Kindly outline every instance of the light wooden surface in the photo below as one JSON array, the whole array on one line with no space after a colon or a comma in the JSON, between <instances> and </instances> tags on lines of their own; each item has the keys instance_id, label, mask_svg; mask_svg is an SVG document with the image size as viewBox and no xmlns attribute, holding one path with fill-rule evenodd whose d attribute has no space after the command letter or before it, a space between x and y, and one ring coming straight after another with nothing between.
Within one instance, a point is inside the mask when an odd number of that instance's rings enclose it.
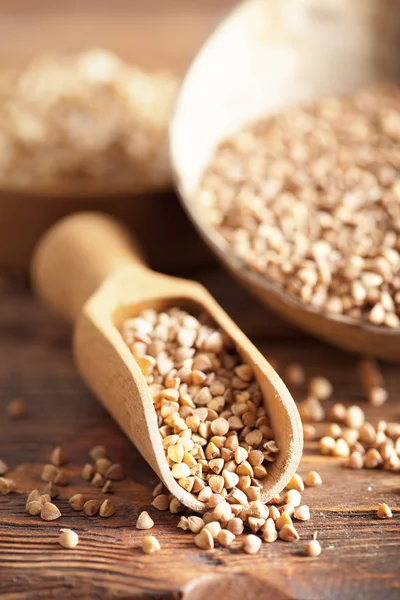
<instances>
[{"instance_id":1,"label":"light wooden surface","mask_svg":"<svg viewBox=\"0 0 400 600\"><path fill-rule=\"evenodd\" d=\"M85 388L72 365L68 328L54 318L26 292L10 292L0 297L0 455L8 464L21 492L41 485L40 470L55 445L62 444L71 459L66 468L71 477L71 485L63 489L59 504L63 517L57 522L45 523L24 513L25 497L18 495L0 496L0 593L2 600L137 598L153 598L203 600L213 597L253 600L285 599L308 600L377 600L397 600L400 582L400 517L399 474L376 471L348 471L341 468L339 459L321 457L316 452L316 443L308 442L300 469L302 476L312 469L319 470L324 482L320 489L306 489L303 500L311 506L312 519L298 526L302 539L294 544L277 543L262 546L261 552L253 557L221 549L205 552L194 547L191 535L177 529L178 516L149 510L156 523L153 531L159 538L163 549L158 555L144 556L138 547L144 533L134 529L139 512L150 505L154 474L108 414ZM194 273L267 356L276 356L283 365L293 360L301 360L310 374L323 374L331 378L335 387L334 399L350 404L363 401L353 358L330 348L296 331L260 306L219 269ZM128 474L127 480L116 484L112 499L117 507L116 515L108 520L87 517L70 509L66 499L77 491L101 498L101 492L81 481L79 473L87 458L88 449L96 443L106 443L114 460L122 462ZM391 401L379 410L367 409L369 420L400 418L398 367L386 366L384 370ZM26 399L31 416L25 421L9 422L4 415L5 406L11 398L22 395ZM63 550L55 541L62 526L75 528L82 542L74 551ZM317 559L304 558L301 553L304 544L317 529L324 553ZM393 520L379 521L375 515L377 505L383 500L396 509Z\"/></svg>"},{"instance_id":2,"label":"light wooden surface","mask_svg":"<svg viewBox=\"0 0 400 600\"><path fill-rule=\"evenodd\" d=\"M91 390L103 403L173 495L190 509L202 512L207 509L205 504L179 486L172 476L166 461L160 438L152 399L141 371L121 337L118 329L126 318L132 317L143 308L155 308L162 311L171 306L181 306L196 314L202 311L210 315L235 343L245 362L251 365L257 378L280 452L276 460L268 469L269 477L263 480L261 500L267 501L282 490L296 471L302 453L302 432L299 416L290 393L264 358L203 287L194 282L157 273L144 265L140 250L129 238L129 232L117 221L108 216L95 213L80 213L66 218L52 227L39 243L33 259L32 278L39 295L47 304L74 324L74 356L80 372Z\"/></svg>"}]
</instances>

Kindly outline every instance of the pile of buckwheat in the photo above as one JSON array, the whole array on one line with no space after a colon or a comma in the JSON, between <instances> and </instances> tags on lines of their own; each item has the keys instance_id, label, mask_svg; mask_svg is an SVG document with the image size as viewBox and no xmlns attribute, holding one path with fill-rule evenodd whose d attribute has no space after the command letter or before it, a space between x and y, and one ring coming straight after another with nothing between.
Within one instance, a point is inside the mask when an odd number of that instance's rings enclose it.
<instances>
[{"instance_id":1,"label":"pile of buckwheat","mask_svg":"<svg viewBox=\"0 0 400 600\"><path fill-rule=\"evenodd\" d=\"M160 552L161 545L156 535L140 535L158 526L153 509L179 515L177 527L193 535L193 542L200 550L211 550L218 545L256 555L265 543L269 544L279 540L290 543L303 539L302 554L315 559L323 550L316 533L302 533L301 523L311 519L313 514L303 498L309 488L317 488L324 483L318 471L309 471L305 477L295 474L282 492L265 503L260 499L263 481L268 475L267 466L279 453L253 371L241 359L230 338L203 314L198 318L177 307L161 312L148 309L122 323L122 334L142 371L153 399L166 459L178 484L205 503L203 514L190 514L182 503L159 481L152 492L151 513L143 509L135 519L139 537L135 543L146 555ZM353 469L381 469L400 472L400 423L381 421L369 423L361 406L330 402L335 393L334 385L324 376L308 377L301 363L289 363L283 371L278 361L273 365L284 377L295 397L303 423L304 440L318 440L320 454L343 459L341 466ZM71 493L68 469L69 459L62 447L55 447L40 474L45 488L29 491L26 501L26 513L49 523L67 515L56 505L65 488L70 509L92 519L113 517L118 509L110 499L99 496L101 487L103 494L112 494L117 483L125 477L123 465L112 461L105 446L100 444L89 449L90 460L82 468L81 479L92 487L90 492L80 489ZM360 381L371 406L379 408L388 397L385 381L377 363L364 358L359 364ZM18 493L18 483L9 474L10 469L4 460L0 460L0 495ZM10 420L29 417L29 410L23 398L11 400L6 410ZM57 542L66 549L74 549L79 543L79 535L70 528L62 528ZM383 520L393 518L392 509L384 502L374 509L374 517Z\"/></svg>"},{"instance_id":2,"label":"pile of buckwheat","mask_svg":"<svg viewBox=\"0 0 400 600\"><path fill-rule=\"evenodd\" d=\"M211 479L216 473L213 468L222 464L211 459L197 459L202 474L177 478L184 489L193 489L202 479L201 490L208 490L204 499L206 510L203 514L189 514L181 503L159 482L153 490L152 509L181 515L177 527L193 534L193 543L202 550L210 550L219 545L252 554L259 552L263 543L272 543L278 540L290 543L298 541L303 535L297 525L312 518L309 506L302 501L307 488L321 486L323 482L318 472L312 470L303 478L298 474L294 475L284 491L265 504L260 499L259 481L254 476L239 474L237 485L227 489L231 476L224 472L228 464L239 466L245 462L254 467L250 461L252 451L243 440L243 430L229 432L221 438L238 438L238 447L248 452L248 459L237 464L234 453L224 453L225 445L219 448L224 465L221 471L225 486L212 489ZM324 455L344 458L343 466L355 469L366 468L380 468L400 472L400 423L379 421L374 426L366 421L364 412L359 405L347 406L336 402L328 409L325 404L335 392L332 383L323 376L307 378L304 368L299 363L290 363L282 374L296 397L302 397L298 405L303 422L304 440L319 440L319 450ZM179 348L190 348L194 346L178 346L176 339L184 320L186 328L190 330L193 317L179 309L171 309L167 314L172 332L165 336L166 319L165 314L147 310L139 317L143 322L132 325L131 318L125 325L125 334L132 351L138 355L137 361L145 370L152 361L148 358L155 352L156 360L152 374L145 375L150 386L161 386L157 381L157 357L161 354L158 364L166 365L166 359L172 360ZM54 500L62 494L58 486L69 486L68 457L62 447L55 447L51 453L49 463L43 466L41 478L46 484L43 490L34 489L27 495L26 512L34 517L39 515L43 522L57 520L63 515ZM106 446L96 445L89 452L90 460L82 467L81 478L95 488L102 487L102 493L112 493L114 483L124 478L124 470L121 464L111 462ZM67 497L71 508L90 518L115 516L116 508L111 499L93 498L92 493L69 493ZM372 405L378 407L387 396L385 382L377 364L366 358L360 364L361 382ZM194 435L184 428L176 434L166 430L176 426L164 424L164 417L158 416L163 441L168 436L177 436L176 443L166 446L166 457L172 469L175 464L186 464L195 446L188 450L185 445ZM0 458L0 494L17 493L18 485L8 474L10 469ZM79 535L71 529L63 528L57 542L67 549L74 549L79 543ZM147 555L162 550L156 535L146 535L136 542ZM156 519L145 510L138 515L135 526L139 532L157 527ZM317 558L323 550L315 532L311 540L305 542L302 551L305 556ZM234 373L240 362L229 341L222 337L222 348L213 361L213 369L222 356L236 356L236 364L231 366ZM383 520L393 518L393 512L386 503L381 503L374 511L374 515ZM184 457L181 462L172 461L167 450L178 443L183 444ZM216 331L199 319L196 332L207 331L201 346ZM241 392L232 386L232 397L228 396L225 404L230 407L236 403L235 394ZM21 412L8 409L7 413L10 419L20 418ZM168 382L179 377L178 370L188 368L188 362L169 377ZM155 401L159 413L162 404L168 406L160 395ZM214 354L209 349L205 352L194 344L196 354ZM18 405L24 404L26 417L28 413L23 399L18 399ZM327 431L322 429L322 420L328 421ZM217 339L215 335L209 343L216 344ZM145 332L146 322L153 325ZM178 388L161 385L165 390ZM220 377L217 370L216 375L211 384ZM277 361L274 368L282 370ZM163 347L157 343L161 339L164 343ZM182 393L190 395L189 388ZM8 405L14 408L16 400ZM179 410L174 412L181 419ZM174 449L173 456L179 456ZM157 335L152 333L157 327ZM165 384L166 372L162 380ZM221 365L220 369L229 369Z\"/></svg>"},{"instance_id":3,"label":"pile of buckwheat","mask_svg":"<svg viewBox=\"0 0 400 600\"><path fill-rule=\"evenodd\" d=\"M249 125L219 145L202 179L198 192L198 199L208 220L220 233L244 265L301 302L319 311L361 320L377 326L397 328L400 322L400 87L387 84L361 89L348 96L325 98L313 104L292 108Z\"/></svg>"},{"instance_id":4,"label":"pile of buckwheat","mask_svg":"<svg viewBox=\"0 0 400 600\"><path fill-rule=\"evenodd\" d=\"M251 367L244 363L227 335L212 324L204 313L198 318L177 307L163 312L147 309L138 316L124 322L122 332L146 379L158 418L158 424L164 450L172 475L181 487L195 495L201 502L208 502L214 493L231 503L240 505L259 500L263 479L268 476L268 463L275 461L278 451L260 390Z\"/></svg>"},{"instance_id":5,"label":"pile of buckwheat","mask_svg":"<svg viewBox=\"0 0 400 600\"><path fill-rule=\"evenodd\" d=\"M310 471L304 480L297 474L293 476L282 495L276 495L267 505L261 501L261 479L267 476L266 467L278 452L259 390L250 367L244 364L226 334L212 326L204 314L198 319L177 307L161 313L145 309L137 316L124 322L121 333L136 359L148 384L158 418L159 429L171 473L182 487L207 505L203 515L181 515L178 527L193 534L195 546L208 551L216 545L240 548L250 554L258 553L263 542L271 543L279 539L289 543L301 539L294 522L308 521L311 517L309 505L302 503L302 493L306 487L321 486L322 480L318 472ZM316 431L312 423L321 421L328 415L323 404L333 393L332 383L324 377L307 378L301 365L293 363L287 367L286 379L291 386L307 386L307 395L298 405L304 424L306 439L317 438ZM366 454L362 466L369 467L370 450L361 444L367 426L362 408L335 404L330 418L344 422L348 426L341 428L335 421L330 424L328 430L334 445L329 454L348 457L355 451ZM371 404L379 407L387 398L385 383L377 365L367 360L360 364L360 374ZM169 510L173 514L185 512L185 508L160 482L153 491L153 507L161 511ZM393 457L386 448L385 468L396 471L397 445L389 436L396 424L386 424L385 429L371 445L380 448L393 447ZM152 529L155 525L153 518L145 511L139 515L136 526L140 530ZM156 553L160 548L157 538L147 535L143 540L143 552ZM323 551L315 536L303 549L305 555L316 557ZM378 509L378 518L391 518L390 508L383 504ZM320 440L321 453L328 454L323 450L326 436ZM352 445L347 445L352 433ZM383 460L375 465L383 467Z\"/></svg>"},{"instance_id":6,"label":"pile of buckwheat","mask_svg":"<svg viewBox=\"0 0 400 600\"><path fill-rule=\"evenodd\" d=\"M127 64L111 53L103 50L92 50L75 55L65 56L44 56L35 59L20 72L0 74L0 184L23 189L28 187L51 188L61 183L66 190L83 191L102 181L107 190L126 189L137 192L160 189L170 186L170 170L167 147L167 128L171 107L177 88L177 78L168 72L148 72Z\"/></svg>"}]
</instances>

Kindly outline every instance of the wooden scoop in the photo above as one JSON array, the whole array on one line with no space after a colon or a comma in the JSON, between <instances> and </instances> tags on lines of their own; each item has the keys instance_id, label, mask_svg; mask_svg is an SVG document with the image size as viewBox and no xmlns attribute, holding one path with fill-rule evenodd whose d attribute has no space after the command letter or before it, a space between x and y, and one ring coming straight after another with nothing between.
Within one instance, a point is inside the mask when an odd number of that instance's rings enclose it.
<instances>
[{"instance_id":1,"label":"wooden scoop","mask_svg":"<svg viewBox=\"0 0 400 600\"><path fill-rule=\"evenodd\" d=\"M400 4L389 0L248 0L234 10L207 41L193 62L184 80L170 127L171 160L177 186L187 211L203 238L232 273L267 305L298 326L330 343L357 353L368 354L391 361L400 362L400 330L368 325L354 319L325 314L302 304L256 273L249 270L219 233L208 222L203 209L196 201L196 192L204 170L211 160L214 150L220 141L249 122L295 103L311 101L328 94L344 93L377 80L400 80Z\"/></svg>"},{"instance_id":2,"label":"wooden scoop","mask_svg":"<svg viewBox=\"0 0 400 600\"><path fill-rule=\"evenodd\" d=\"M153 403L145 380L139 367L119 331L124 320L149 307L162 311L172 306L179 306L195 314L206 311L214 320L234 341L244 361L252 366L264 398L277 444L280 449L276 462L271 464L262 493L262 499L266 501L283 489L296 470L302 451L302 431L300 419L292 397L277 374L261 354L204 288L197 283L155 273L145 266L140 252L126 230L118 221L97 213L80 213L60 221L49 230L39 243L33 259L32 274L34 284L41 298L52 308L75 325L74 338L74 355L80 373L92 391L102 402L173 495L192 510L205 511L205 505L178 485L171 475L163 450Z\"/></svg>"}]
</instances>

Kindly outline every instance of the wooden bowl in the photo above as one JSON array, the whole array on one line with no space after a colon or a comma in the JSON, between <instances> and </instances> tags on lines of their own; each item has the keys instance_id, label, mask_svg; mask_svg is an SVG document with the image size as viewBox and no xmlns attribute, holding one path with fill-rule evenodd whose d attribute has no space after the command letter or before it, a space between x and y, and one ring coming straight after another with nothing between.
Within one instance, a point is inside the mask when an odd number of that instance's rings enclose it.
<instances>
[{"instance_id":1,"label":"wooden bowl","mask_svg":"<svg viewBox=\"0 0 400 600\"><path fill-rule=\"evenodd\" d=\"M328 342L353 352L372 355L389 361L400 362L400 330L366 325L349 318L326 315L305 306L250 270L233 253L225 240L204 218L203 210L196 202L196 191L202 174L219 142L250 121L295 103L310 101L327 94L347 92L365 84L379 80L400 80L400 3L382 0L249 0L240 5L218 28L203 47L190 68L182 85L170 131L172 163L177 186L186 209L202 236L218 257L234 275L267 305L299 327Z\"/></svg>"},{"instance_id":2,"label":"wooden bowl","mask_svg":"<svg viewBox=\"0 0 400 600\"><path fill-rule=\"evenodd\" d=\"M35 56L57 53L66 54L77 53L90 48L105 48L115 53L124 60L150 71L162 69L170 70L180 75L184 72L198 48L227 7L233 6L235 0L215 0L212 4L189 0L177 3L173 0L136 0L130 3L123 0L115 0L111 3L57 3L57 11L49 2L41 2L37 10L32 11L26 2L26 10L15 3L8 3L0 12L1 37L0 42L0 70L21 69ZM51 192L38 188L26 194L1 184L0 199L0 270L7 269L27 273L32 251L42 234L57 220L76 211L95 210L108 213L121 219L131 227L145 249L147 257L152 265L163 270L173 270L198 264L211 263L211 253L196 234L174 193L132 194L132 190L104 190L104 181L99 189L86 190L62 187Z\"/></svg>"}]
</instances>

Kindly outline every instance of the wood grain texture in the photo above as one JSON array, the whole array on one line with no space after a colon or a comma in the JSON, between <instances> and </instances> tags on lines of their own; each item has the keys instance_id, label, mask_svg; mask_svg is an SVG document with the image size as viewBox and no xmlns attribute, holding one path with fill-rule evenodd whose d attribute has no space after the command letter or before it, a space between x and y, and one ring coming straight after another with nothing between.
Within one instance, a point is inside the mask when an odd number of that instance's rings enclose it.
<instances>
[{"instance_id":1,"label":"wood grain texture","mask_svg":"<svg viewBox=\"0 0 400 600\"><path fill-rule=\"evenodd\" d=\"M320 489L306 489L303 499L312 509L312 519L298 526L302 539L294 544L263 544L260 554L250 557L240 552L218 549L210 552L198 551L193 545L192 536L176 528L178 517L148 509L155 521L154 533L160 540L163 549L157 555L145 556L138 547L145 532L134 530L138 513L150 504L155 477L150 469L100 405L87 391L75 373L71 360L69 329L53 318L26 293L10 292L0 297L0 456L9 463L20 492L39 486L41 465L46 462L54 445L61 444L71 459L66 469L71 477L71 484L63 489L59 504L63 517L56 522L45 523L24 513L25 496L18 494L0 497L0 597L7 600L70 598L178 598L198 600L214 597L257 599L336 600L394 600L398 598L400 583L400 496L399 475L373 471L353 472L341 468L339 459L326 459L316 454L315 443L308 443L300 469L303 476L311 469L319 470L324 482ZM197 275L267 356L276 356L283 365L292 360L302 360L309 374L326 374L335 384L335 399L349 403L362 401L364 397L355 372L355 360L299 333L263 309L223 273L218 270ZM128 474L127 480L115 484L115 492L111 497L117 507L116 515L107 520L76 513L68 506L67 498L77 491L101 498L101 492L81 481L79 474L90 447L99 442L106 443L114 460L123 462ZM384 372L392 400L379 411L367 407L368 419L400 417L399 392L400 376L396 367L386 366ZM8 421L3 414L9 399L20 395L26 398L31 416L25 421ZM79 533L81 542L75 550L64 550L55 542L62 526L72 527ZM301 553L304 544L317 529L324 553L317 559L304 558ZM379 521L376 516L377 505L384 500L395 510L393 520Z\"/></svg>"},{"instance_id":2,"label":"wood grain texture","mask_svg":"<svg viewBox=\"0 0 400 600\"><path fill-rule=\"evenodd\" d=\"M198 551L192 544L192 536L176 529L178 517L149 509L156 522L154 532L161 541L162 551L156 556L146 556L137 548L144 533L134 529L139 512L149 505L155 478L151 470L101 406L87 391L72 366L69 329L45 312L27 293L12 292L0 297L0 457L8 462L21 492L40 485L40 470L55 445L61 444L70 456L71 485L63 489L59 503L63 516L58 522L45 523L24 513L25 497L18 494L0 497L0 597L5 600L89 599L120 598L204 600L211 597L237 599L355 600L395 600L399 597L400 579L399 475L376 472L349 472L341 469L337 459L325 460L315 454L315 444L307 444L300 474L316 468L325 480L321 489L305 491L304 500L313 508L312 520L299 526L303 539L296 544L264 544L260 554L254 557L221 549L210 552ZM221 16L235 4L235 0L113 0L73 0L63 3L50 0L2 0L0 8L0 65L22 66L34 53L55 50L75 51L95 45L103 45L148 68L164 66L183 72L193 53ZM350 403L363 399L354 370L355 360L307 337L267 311L218 269L195 274L268 357L275 356L284 364L293 359L302 360L310 374L324 373L335 382L336 398ZM83 483L79 474L90 446L105 441L113 459L122 461L128 473L127 480L116 484L112 499L117 506L117 515L107 520L87 517L71 510L66 499L78 490L100 498L100 491ZM185 263L185 256L177 241L185 222L175 199L166 211L175 215L170 221L168 256L176 246L172 263ZM395 367L386 367L385 372L392 401L378 412L384 418L399 418L399 372ZM8 422L4 410L10 398L25 396L31 415L26 421ZM56 542L60 526L74 527L82 540L76 550L65 551ZM318 530L324 553L316 560L300 555L305 539L310 539L313 531ZM398 509L391 521L378 521L374 513L381 500ZM113 210L127 220L132 211L130 198ZM167 235L163 231L164 213L157 204L156 236ZM150 212L138 225L139 234L153 225ZM19 213L28 221L32 206L21 200ZM67 211L53 205L54 217L43 224L43 228ZM194 233L189 233L188 243L195 243ZM14 244L20 246L20 236L14 236ZM181 271L179 275L189 277L194 273Z\"/></svg>"}]
</instances>

